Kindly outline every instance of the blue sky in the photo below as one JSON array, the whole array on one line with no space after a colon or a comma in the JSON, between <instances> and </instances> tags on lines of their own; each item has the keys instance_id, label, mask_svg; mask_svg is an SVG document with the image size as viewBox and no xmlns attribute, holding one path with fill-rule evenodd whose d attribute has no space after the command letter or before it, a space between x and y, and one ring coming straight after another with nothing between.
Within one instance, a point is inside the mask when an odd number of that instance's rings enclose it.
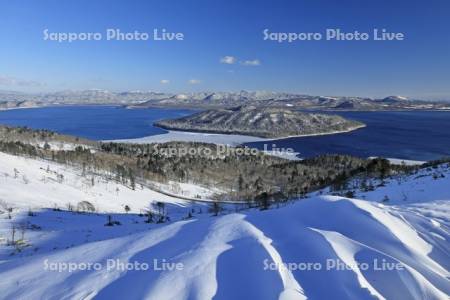
<instances>
[{"instance_id":1,"label":"blue sky","mask_svg":"<svg viewBox=\"0 0 450 300\"><path fill-rule=\"evenodd\" d=\"M273 90L319 95L384 96L394 94L425 98L450 98L450 2L445 0L415 1L361 1L345 0L339 1L307 0L260 1L216 0L106 1L102 0L8 1L0 0L0 90L16 90L28 92L99 88L117 91L130 90L149 90L173 92L198 91ZM406 34L404 41L306 41L283 43L263 40L263 32L266 28L273 32L323 32L328 28L340 28L346 32L358 31L371 33L375 27ZM124 32L132 31L151 32L155 28L184 33L184 41L80 41L60 43L43 39L43 30L48 28L50 32L99 32L103 34L107 28L117 28ZM234 64L228 64L219 62L224 56L233 56ZM244 61L259 62L247 66Z\"/></svg>"}]
</instances>

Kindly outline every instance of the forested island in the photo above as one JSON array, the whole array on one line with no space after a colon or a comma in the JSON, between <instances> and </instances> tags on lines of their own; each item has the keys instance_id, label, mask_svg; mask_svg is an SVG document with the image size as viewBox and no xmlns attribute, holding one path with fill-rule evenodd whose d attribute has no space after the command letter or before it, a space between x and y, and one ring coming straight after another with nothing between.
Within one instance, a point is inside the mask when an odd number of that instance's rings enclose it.
<instances>
[{"instance_id":1,"label":"forested island","mask_svg":"<svg viewBox=\"0 0 450 300\"><path fill-rule=\"evenodd\" d=\"M268 138L279 138L295 136L301 136L331 134L350 131L366 126L362 123L357 121L349 120L337 115L327 114L301 112L285 108L246 106L240 106L235 108L225 109L217 109L204 111L188 116L176 119L162 120L154 124L165 129L226 134L238 134Z\"/></svg>"}]
</instances>

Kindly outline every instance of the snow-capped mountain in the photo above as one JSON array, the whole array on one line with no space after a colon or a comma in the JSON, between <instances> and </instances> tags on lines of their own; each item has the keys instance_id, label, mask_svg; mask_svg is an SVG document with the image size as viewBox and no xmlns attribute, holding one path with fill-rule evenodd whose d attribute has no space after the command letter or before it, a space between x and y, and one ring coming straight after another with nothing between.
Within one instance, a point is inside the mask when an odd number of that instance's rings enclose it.
<instances>
[{"instance_id":1,"label":"snow-capped mountain","mask_svg":"<svg viewBox=\"0 0 450 300\"><path fill-rule=\"evenodd\" d=\"M31 94L0 91L0 109L27 107L23 103L34 103L38 106L68 104L74 105L91 104L107 104L122 105L132 108L163 107L220 108L247 105L289 107L303 109L360 110L371 110L390 109L394 110L405 109L450 109L449 103L441 102L431 102L411 100L401 96L391 96L381 99L375 99L363 97L329 96L315 96L290 93L263 91L214 92L167 93L148 91L133 91L115 92L99 89L91 89L78 91L70 90L56 92Z\"/></svg>"}]
</instances>

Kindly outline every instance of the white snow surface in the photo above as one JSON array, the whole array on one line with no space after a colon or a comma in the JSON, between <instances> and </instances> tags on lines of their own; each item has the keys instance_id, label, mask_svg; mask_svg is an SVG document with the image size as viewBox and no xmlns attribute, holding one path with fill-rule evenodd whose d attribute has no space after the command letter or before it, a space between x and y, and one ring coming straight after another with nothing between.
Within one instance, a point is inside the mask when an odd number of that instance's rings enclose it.
<instances>
[{"instance_id":1,"label":"white snow surface","mask_svg":"<svg viewBox=\"0 0 450 300\"><path fill-rule=\"evenodd\" d=\"M139 144L156 143L162 143L175 141L182 142L198 142L218 144L222 144L231 146L235 146L251 142L268 141L268 139L252 136L229 134L222 134L204 133L181 131L168 131L167 133L149 136L140 138L130 139L122 139L114 140L111 142L124 143L135 143Z\"/></svg>"},{"instance_id":2,"label":"white snow surface","mask_svg":"<svg viewBox=\"0 0 450 300\"><path fill-rule=\"evenodd\" d=\"M232 207L216 218L203 206L148 191L133 191L121 186L118 198L113 197L117 186L112 183L83 187L82 178L76 183L77 171L53 164L50 168L64 174L65 182L38 181L47 171L35 167L49 163L0 154L0 199L16 206L10 219L0 205L0 299L280 299L447 299L450 292L450 202L449 165L425 171L400 179L390 179L374 191L357 193L362 200L326 195L316 195L264 211L254 210L233 211ZM145 217L123 213L123 205L127 203L136 211L155 198L167 203L172 221L163 224L145 223ZM62 204L72 200L77 201L88 199L95 202L99 209L99 213L87 214L52 210L54 203ZM4 242L10 239L13 224L26 224L28 228L24 234L25 246L20 253ZM107 265L117 260L122 263L147 264L149 270L125 269ZM106 219L105 211L112 213L112 218L122 224L115 226L104 226ZM61 267L71 263L79 268L73 271L51 269L59 263ZM163 263L179 264L179 269L154 270ZM97 265L99 269L79 269L90 263ZM191 208L193 217L189 219L182 219ZM388 196L390 200L380 203L382 196ZM14 179L14 167L21 173ZM32 207L35 215L30 217L28 209ZM406 200L403 196L405 191L409 194Z\"/></svg>"},{"instance_id":3,"label":"white snow surface","mask_svg":"<svg viewBox=\"0 0 450 300\"><path fill-rule=\"evenodd\" d=\"M391 164L402 165L407 165L411 166L416 165L421 165L425 163L426 161L409 160L405 159L393 158L386 158ZM368 158L370 159L374 159L378 157L373 156L371 157Z\"/></svg>"},{"instance_id":4,"label":"white snow surface","mask_svg":"<svg viewBox=\"0 0 450 300\"><path fill-rule=\"evenodd\" d=\"M90 175L82 176L82 170L42 160L43 161L9 155L0 152L0 201L8 202L14 207L25 209L44 208L55 208L66 209L70 203L74 208L80 201L90 201L101 212L123 212L125 205L129 206L132 212L138 213L149 206L150 201L165 202L185 206L187 202L176 197L156 192L148 188L142 186L138 183L135 190L117 183L113 180L107 180L101 176L94 176ZM179 195L185 197L194 197L199 195L203 198L210 196L208 189L192 184L181 184L169 183L164 185L158 184L159 189L169 194ZM58 175L64 175L61 180Z\"/></svg>"}]
</instances>

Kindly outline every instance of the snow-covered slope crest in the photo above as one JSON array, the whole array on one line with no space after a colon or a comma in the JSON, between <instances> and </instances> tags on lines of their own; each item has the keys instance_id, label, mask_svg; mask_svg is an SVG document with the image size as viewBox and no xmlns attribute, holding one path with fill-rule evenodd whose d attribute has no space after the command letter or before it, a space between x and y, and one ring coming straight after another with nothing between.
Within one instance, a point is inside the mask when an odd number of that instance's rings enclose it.
<instances>
[{"instance_id":1,"label":"snow-covered slope crest","mask_svg":"<svg viewBox=\"0 0 450 300\"><path fill-rule=\"evenodd\" d=\"M444 163L431 167L423 168L409 175L397 175L382 179L377 179L357 178L349 182L346 189L353 192L355 198L371 201L381 202L391 205L400 205L450 199L450 163ZM334 193L328 188L318 193ZM368 188L369 185L373 188Z\"/></svg>"},{"instance_id":2,"label":"snow-covered slope crest","mask_svg":"<svg viewBox=\"0 0 450 300\"><path fill-rule=\"evenodd\" d=\"M278 209L231 214L215 217L205 214L194 214L194 218L160 225L144 223L142 218L135 215L113 215L114 219L120 221L122 226L104 227L105 216L64 212L42 211L30 218L26 212L15 214L12 221L0 216L0 234L7 237L12 222L28 222L42 229L26 233L27 241L31 246L11 256L11 248L0 246L0 299L112 299L122 298L133 299L382 299L445 299L450 292L449 275L450 262L449 231L450 200L443 200L404 206L387 206L376 203L333 196L321 196L300 201ZM164 263L177 268L172 269L161 269ZM120 264L128 263L132 266L121 269ZM94 265L97 269L85 269L88 264ZM73 270L62 269L72 263ZM148 269L138 269L146 265Z\"/></svg>"}]
</instances>

